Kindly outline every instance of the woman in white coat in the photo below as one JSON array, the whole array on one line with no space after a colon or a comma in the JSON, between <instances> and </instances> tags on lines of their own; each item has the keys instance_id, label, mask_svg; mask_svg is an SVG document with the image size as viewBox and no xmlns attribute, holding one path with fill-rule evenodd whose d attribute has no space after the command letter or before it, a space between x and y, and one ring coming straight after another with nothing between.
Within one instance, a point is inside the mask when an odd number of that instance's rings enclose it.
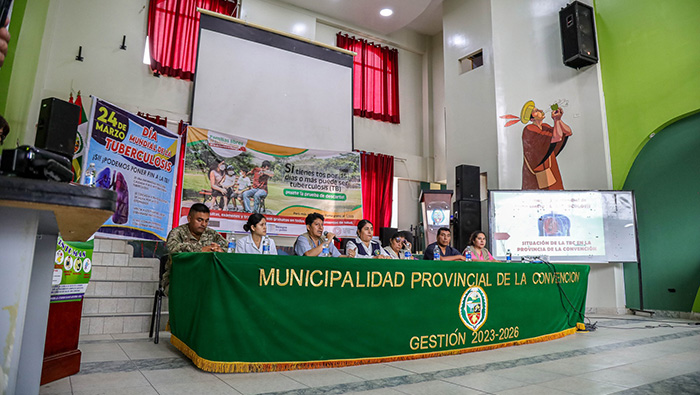
<instances>
[{"instance_id":1,"label":"woman in white coat","mask_svg":"<svg viewBox=\"0 0 700 395\"><path fill-rule=\"evenodd\" d=\"M243 227L244 230L251 233L239 241L236 251L237 253L260 254L266 254L277 255L276 247L273 239L269 238L266 234L266 219L263 214L255 213L250 215L247 222ZM264 251L266 246L269 246L269 252Z\"/></svg>"}]
</instances>

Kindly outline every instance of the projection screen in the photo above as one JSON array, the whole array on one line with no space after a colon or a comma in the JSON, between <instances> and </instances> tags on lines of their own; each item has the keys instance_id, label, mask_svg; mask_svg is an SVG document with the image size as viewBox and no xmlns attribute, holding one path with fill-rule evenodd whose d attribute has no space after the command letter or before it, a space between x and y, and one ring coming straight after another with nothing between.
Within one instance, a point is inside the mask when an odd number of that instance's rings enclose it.
<instances>
[{"instance_id":1,"label":"projection screen","mask_svg":"<svg viewBox=\"0 0 700 395\"><path fill-rule=\"evenodd\" d=\"M553 262L584 262L588 263L637 262L636 215L634 197L632 191L543 191L491 190L489 196L490 243L493 255L500 259L505 258L507 250L511 251L514 260L519 260L523 257L544 257Z\"/></svg>"},{"instance_id":2,"label":"projection screen","mask_svg":"<svg viewBox=\"0 0 700 395\"><path fill-rule=\"evenodd\" d=\"M352 53L289 36L231 18L203 12L201 16L197 64L192 104L192 125L263 142L293 147L341 151L351 151L353 147L352 90Z\"/></svg>"}]
</instances>

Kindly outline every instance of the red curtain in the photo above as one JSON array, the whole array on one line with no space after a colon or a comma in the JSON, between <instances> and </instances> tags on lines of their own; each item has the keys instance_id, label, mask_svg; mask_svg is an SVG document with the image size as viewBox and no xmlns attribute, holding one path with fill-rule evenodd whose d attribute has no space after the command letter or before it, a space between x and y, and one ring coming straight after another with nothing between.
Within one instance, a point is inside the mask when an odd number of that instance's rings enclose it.
<instances>
[{"instance_id":1,"label":"red curtain","mask_svg":"<svg viewBox=\"0 0 700 395\"><path fill-rule=\"evenodd\" d=\"M186 80L193 80L195 70L200 14L196 11L197 7L231 16L236 8L236 1L222 0L150 0L147 33L148 31L149 49L151 60L151 68L154 72Z\"/></svg>"},{"instance_id":2,"label":"red curtain","mask_svg":"<svg viewBox=\"0 0 700 395\"><path fill-rule=\"evenodd\" d=\"M361 152L361 172L362 192L363 218L372 222L374 226L374 234L379 235L380 228L390 226L392 213L393 178L394 172L394 157L389 155Z\"/></svg>"},{"instance_id":3,"label":"red curtain","mask_svg":"<svg viewBox=\"0 0 700 395\"><path fill-rule=\"evenodd\" d=\"M400 123L399 110L398 79L398 50L387 47L383 47L363 39L348 36L339 32L336 37L338 47L355 52L353 68L353 103L354 115L394 123Z\"/></svg>"}]
</instances>

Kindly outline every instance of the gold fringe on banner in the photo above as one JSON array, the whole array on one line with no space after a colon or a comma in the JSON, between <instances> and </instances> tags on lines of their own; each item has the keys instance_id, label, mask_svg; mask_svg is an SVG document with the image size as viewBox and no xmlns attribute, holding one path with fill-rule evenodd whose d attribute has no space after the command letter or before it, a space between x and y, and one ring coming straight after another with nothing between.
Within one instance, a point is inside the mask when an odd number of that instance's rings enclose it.
<instances>
[{"instance_id":1,"label":"gold fringe on banner","mask_svg":"<svg viewBox=\"0 0 700 395\"><path fill-rule=\"evenodd\" d=\"M517 345L537 343L556 339L576 333L578 328L574 327L560 332L516 341L455 350L448 350L429 353L402 355L398 356L354 359L300 362L225 362L212 361L202 358L192 349L174 335L171 335L171 343L193 362L199 368L207 372L222 373L239 373L262 372L280 371L306 369L333 368L374 363L382 363L454 355L495 349Z\"/></svg>"}]
</instances>

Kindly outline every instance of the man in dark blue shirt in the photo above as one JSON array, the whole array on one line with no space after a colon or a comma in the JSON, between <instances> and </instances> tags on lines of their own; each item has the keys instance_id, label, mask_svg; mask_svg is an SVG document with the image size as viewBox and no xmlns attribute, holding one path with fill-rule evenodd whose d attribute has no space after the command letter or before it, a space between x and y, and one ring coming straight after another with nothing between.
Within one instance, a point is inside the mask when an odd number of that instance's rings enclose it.
<instances>
[{"instance_id":1,"label":"man in dark blue shirt","mask_svg":"<svg viewBox=\"0 0 700 395\"><path fill-rule=\"evenodd\" d=\"M465 261L465 257L456 249L450 246L451 238L451 233L449 228L439 228L437 235L437 242L428 245L424 253L423 260L434 260L434 254L435 248L439 252L440 260L447 261Z\"/></svg>"}]
</instances>

